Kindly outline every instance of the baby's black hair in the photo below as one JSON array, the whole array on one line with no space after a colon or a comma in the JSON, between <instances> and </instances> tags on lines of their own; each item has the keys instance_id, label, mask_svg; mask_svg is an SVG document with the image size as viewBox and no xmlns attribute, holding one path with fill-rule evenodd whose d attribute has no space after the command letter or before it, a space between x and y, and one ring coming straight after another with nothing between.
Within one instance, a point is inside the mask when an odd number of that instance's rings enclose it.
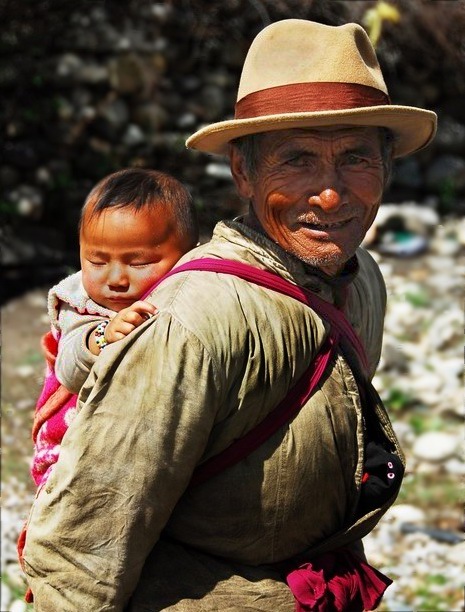
<instances>
[{"instance_id":1,"label":"baby's black hair","mask_svg":"<svg viewBox=\"0 0 465 612\"><path fill-rule=\"evenodd\" d=\"M80 232L85 224L109 208L130 208L137 212L145 208L151 208L162 207L175 221L176 231L179 237L192 247L197 244L199 235L198 222L192 198L186 187L179 181L169 174L155 170L139 168L130 168L121 170L109 175L100 181L92 190L87 197L81 212L79 227Z\"/></svg>"}]
</instances>

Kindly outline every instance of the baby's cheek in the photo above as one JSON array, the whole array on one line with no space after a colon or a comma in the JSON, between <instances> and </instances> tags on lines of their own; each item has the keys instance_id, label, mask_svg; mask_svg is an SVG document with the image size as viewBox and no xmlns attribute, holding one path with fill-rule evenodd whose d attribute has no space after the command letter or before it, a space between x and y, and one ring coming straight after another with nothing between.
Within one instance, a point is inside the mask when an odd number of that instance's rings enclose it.
<instances>
[{"instance_id":1,"label":"baby's cheek","mask_svg":"<svg viewBox=\"0 0 465 612\"><path fill-rule=\"evenodd\" d=\"M164 272L161 272L158 266L145 271L138 276L137 279L134 279L134 288L136 288L139 295L143 294L155 284L164 274Z\"/></svg>"},{"instance_id":2,"label":"baby's cheek","mask_svg":"<svg viewBox=\"0 0 465 612\"><path fill-rule=\"evenodd\" d=\"M82 279L84 288L86 292L90 297L94 299L100 295L102 286L104 283L104 279L99 277L102 276L94 273L93 273L83 271Z\"/></svg>"}]
</instances>

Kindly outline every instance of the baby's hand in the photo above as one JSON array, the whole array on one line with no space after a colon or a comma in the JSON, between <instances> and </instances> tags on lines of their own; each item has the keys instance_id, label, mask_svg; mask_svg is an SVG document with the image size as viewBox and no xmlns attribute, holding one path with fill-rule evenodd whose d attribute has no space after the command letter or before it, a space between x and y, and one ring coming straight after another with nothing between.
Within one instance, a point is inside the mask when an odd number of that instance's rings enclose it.
<instances>
[{"instance_id":1,"label":"baby's hand","mask_svg":"<svg viewBox=\"0 0 465 612\"><path fill-rule=\"evenodd\" d=\"M105 329L105 338L108 343L112 343L123 338L157 312L157 310L155 306L145 301L139 300L128 307L118 312Z\"/></svg>"}]
</instances>

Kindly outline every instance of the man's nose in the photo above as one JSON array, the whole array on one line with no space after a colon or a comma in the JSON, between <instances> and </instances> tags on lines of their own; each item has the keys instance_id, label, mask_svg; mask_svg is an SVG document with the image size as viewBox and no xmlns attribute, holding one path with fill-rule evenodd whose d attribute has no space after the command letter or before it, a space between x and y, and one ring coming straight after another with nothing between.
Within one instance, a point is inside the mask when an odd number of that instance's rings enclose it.
<instances>
[{"instance_id":1,"label":"man's nose","mask_svg":"<svg viewBox=\"0 0 465 612\"><path fill-rule=\"evenodd\" d=\"M308 199L309 204L314 206L318 206L324 210L328 212L333 212L337 211L340 207L342 203L342 196L340 190L333 187L327 187L319 193L310 196Z\"/></svg>"},{"instance_id":2,"label":"man's nose","mask_svg":"<svg viewBox=\"0 0 465 612\"><path fill-rule=\"evenodd\" d=\"M320 179L313 192L308 199L309 204L313 206L318 206L325 211L330 212L336 212L341 206L343 202L343 192L344 188L341 180L337 173L337 169L332 166L321 169Z\"/></svg>"},{"instance_id":3,"label":"man's nose","mask_svg":"<svg viewBox=\"0 0 465 612\"><path fill-rule=\"evenodd\" d=\"M113 288L118 288L120 289L129 287L129 281L128 276L125 270L125 267L117 264L113 264L110 268L108 275L108 285Z\"/></svg>"}]
</instances>

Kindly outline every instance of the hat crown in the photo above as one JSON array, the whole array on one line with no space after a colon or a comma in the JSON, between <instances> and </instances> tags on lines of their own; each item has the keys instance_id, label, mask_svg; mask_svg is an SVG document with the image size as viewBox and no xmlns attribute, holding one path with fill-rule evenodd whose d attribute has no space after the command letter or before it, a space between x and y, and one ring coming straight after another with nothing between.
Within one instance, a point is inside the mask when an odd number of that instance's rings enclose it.
<instances>
[{"instance_id":1,"label":"hat crown","mask_svg":"<svg viewBox=\"0 0 465 612\"><path fill-rule=\"evenodd\" d=\"M286 19L272 24L261 31L252 43L246 58L240 81L233 119L219 122L201 128L186 141L188 147L211 153L227 154L228 144L238 138L258 133L299 128L313 129L331 126L382 127L389 129L394 136L393 157L405 156L429 144L436 133L437 117L434 112L419 108L392 104L374 49L366 32L360 25L353 23L331 26L301 19Z\"/></svg>"},{"instance_id":2,"label":"hat crown","mask_svg":"<svg viewBox=\"0 0 465 612\"><path fill-rule=\"evenodd\" d=\"M387 90L375 52L367 34L359 24L351 23L340 26L331 26L299 19L288 19L271 24L260 32L251 45L244 64L237 96L238 101L252 93L274 87L302 83L354 83L378 89L387 95Z\"/></svg>"}]
</instances>

